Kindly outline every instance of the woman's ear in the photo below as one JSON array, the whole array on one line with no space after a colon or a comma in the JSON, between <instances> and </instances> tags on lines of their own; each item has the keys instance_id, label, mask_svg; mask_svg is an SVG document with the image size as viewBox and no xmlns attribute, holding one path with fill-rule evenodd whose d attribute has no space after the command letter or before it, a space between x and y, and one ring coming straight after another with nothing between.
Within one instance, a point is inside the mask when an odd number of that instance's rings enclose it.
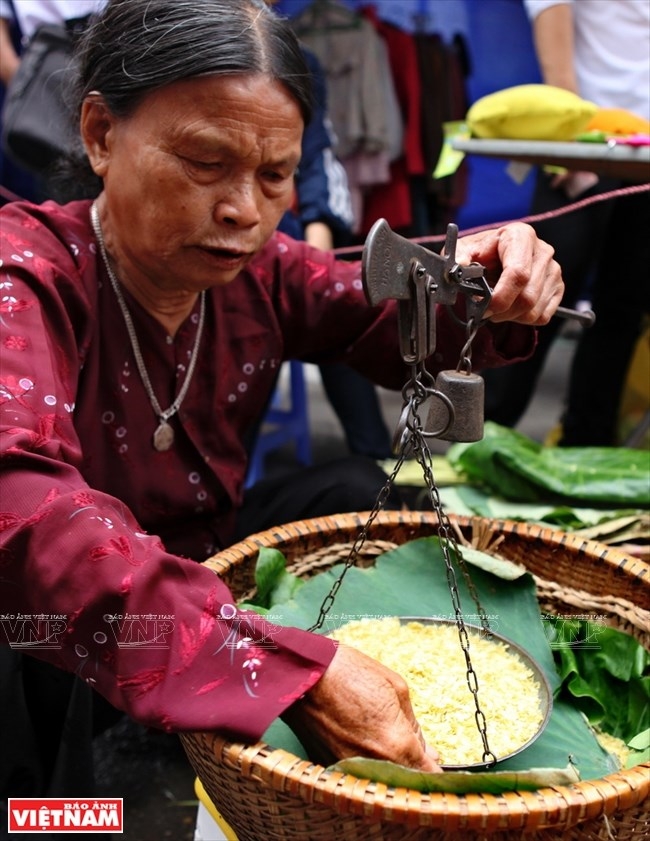
<instances>
[{"instance_id":1,"label":"woman's ear","mask_svg":"<svg viewBox=\"0 0 650 841\"><path fill-rule=\"evenodd\" d=\"M90 93L84 100L81 108L80 129L82 140L92 168L96 175L100 177L105 176L110 157L110 135L115 123L115 118L99 93Z\"/></svg>"}]
</instances>

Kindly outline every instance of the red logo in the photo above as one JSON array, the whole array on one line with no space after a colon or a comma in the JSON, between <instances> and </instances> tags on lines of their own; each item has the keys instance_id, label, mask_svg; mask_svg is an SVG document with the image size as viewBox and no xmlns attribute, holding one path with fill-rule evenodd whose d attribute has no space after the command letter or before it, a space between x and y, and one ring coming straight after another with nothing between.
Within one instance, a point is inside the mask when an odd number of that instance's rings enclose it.
<instances>
[{"instance_id":1,"label":"red logo","mask_svg":"<svg viewBox=\"0 0 650 841\"><path fill-rule=\"evenodd\" d=\"M96 832L123 833L123 798L72 799L64 798L9 798L8 832L13 833L22 833L38 831L57 832Z\"/></svg>"}]
</instances>

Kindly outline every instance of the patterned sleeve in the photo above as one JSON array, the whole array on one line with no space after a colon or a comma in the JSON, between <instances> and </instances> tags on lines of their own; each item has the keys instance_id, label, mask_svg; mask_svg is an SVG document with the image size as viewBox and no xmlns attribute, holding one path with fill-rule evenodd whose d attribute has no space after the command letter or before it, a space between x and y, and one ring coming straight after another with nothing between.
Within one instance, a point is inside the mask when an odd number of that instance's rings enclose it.
<instances>
[{"instance_id":1,"label":"patterned sleeve","mask_svg":"<svg viewBox=\"0 0 650 841\"><path fill-rule=\"evenodd\" d=\"M157 537L146 534L121 502L86 485L79 471L81 450L74 426L75 400L83 347L93 323L92 305L80 280L81 270L93 257L88 242L64 243L31 216L5 214L0 231L0 405L2 476L0 503L0 621L3 643L74 673L136 721L167 730L210 729L255 741L282 711L318 681L335 653L332 641L294 629L273 626L256 615L238 610L225 584L205 566L167 553Z\"/></svg>"},{"instance_id":2,"label":"patterned sleeve","mask_svg":"<svg viewBox=\"0 0 650 841\"><path fill-rule=\"evenodd\" d=\"M332 361L344 362L380 386L397 390L403 387L411 372L400 353L396 301L388 300L375 307L369 305L364 292L361 263L338 260L332 252L323 252L276 233L264 251L263 259L251 264L253 271L261 277L282 273L282 283L277 283L276 312L285 344L285 358L298 358L317 363ZM526 358L534 351L537 332L532 328L514 323L486 324L478 331L472 345L472 365L475 370L503 365ZM457 366L467 339L467 329L446 306L436 308L436 350L427 361L427 368L434 374ZM459 315L463 313L464 298L458 295Z\"/></svg>"}]
</instances>

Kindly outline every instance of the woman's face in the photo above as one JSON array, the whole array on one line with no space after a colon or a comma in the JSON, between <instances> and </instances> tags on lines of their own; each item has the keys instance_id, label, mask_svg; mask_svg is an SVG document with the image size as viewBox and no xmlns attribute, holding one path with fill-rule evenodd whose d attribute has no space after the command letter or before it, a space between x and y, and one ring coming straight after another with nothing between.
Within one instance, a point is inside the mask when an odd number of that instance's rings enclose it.
<instances>
[{"instance_id":1,"label":"woman's face","mask_svg":"<svg viewBox=\"0 0 650 841\"><path fill-rule=\"evenodd\" d=\"M294 176L300 157L303 122L298 105L281 84L261 75L217 77L213 76L178 82L150 94L130 117L117 119L100 104L101 119L96 114L90 136L84 135L92 164L104 181L101 214L107 246L118 266L134 282L170 291L195 291L232 281L254 254L266 243L292 199ZM101 142L95 143L100 123Z\"/></svg>"}]
</instances>

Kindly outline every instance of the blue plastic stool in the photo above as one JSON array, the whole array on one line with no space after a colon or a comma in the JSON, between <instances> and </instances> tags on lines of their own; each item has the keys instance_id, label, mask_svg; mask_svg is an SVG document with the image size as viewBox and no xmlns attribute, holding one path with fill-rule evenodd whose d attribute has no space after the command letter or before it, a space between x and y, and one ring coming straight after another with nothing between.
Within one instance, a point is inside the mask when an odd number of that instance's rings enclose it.
<instances>
[{"instance_id":1,"label":"blue plastic stool","mask_svg":"<svg viewBox=\"0 0 650 841\"><path fill-rule=\"evenodd\" d=\"M307 400L307 393L303 363L296 360L292 360L285 364L289 366L289 407L282 407L283 395L281 386L277 386L251 454L245 487L249 488L263 478L265 457L270 452L289 442L294 442L297 459L304 465L312 464L312 457Z\"/></svg>"}]
</instances>

